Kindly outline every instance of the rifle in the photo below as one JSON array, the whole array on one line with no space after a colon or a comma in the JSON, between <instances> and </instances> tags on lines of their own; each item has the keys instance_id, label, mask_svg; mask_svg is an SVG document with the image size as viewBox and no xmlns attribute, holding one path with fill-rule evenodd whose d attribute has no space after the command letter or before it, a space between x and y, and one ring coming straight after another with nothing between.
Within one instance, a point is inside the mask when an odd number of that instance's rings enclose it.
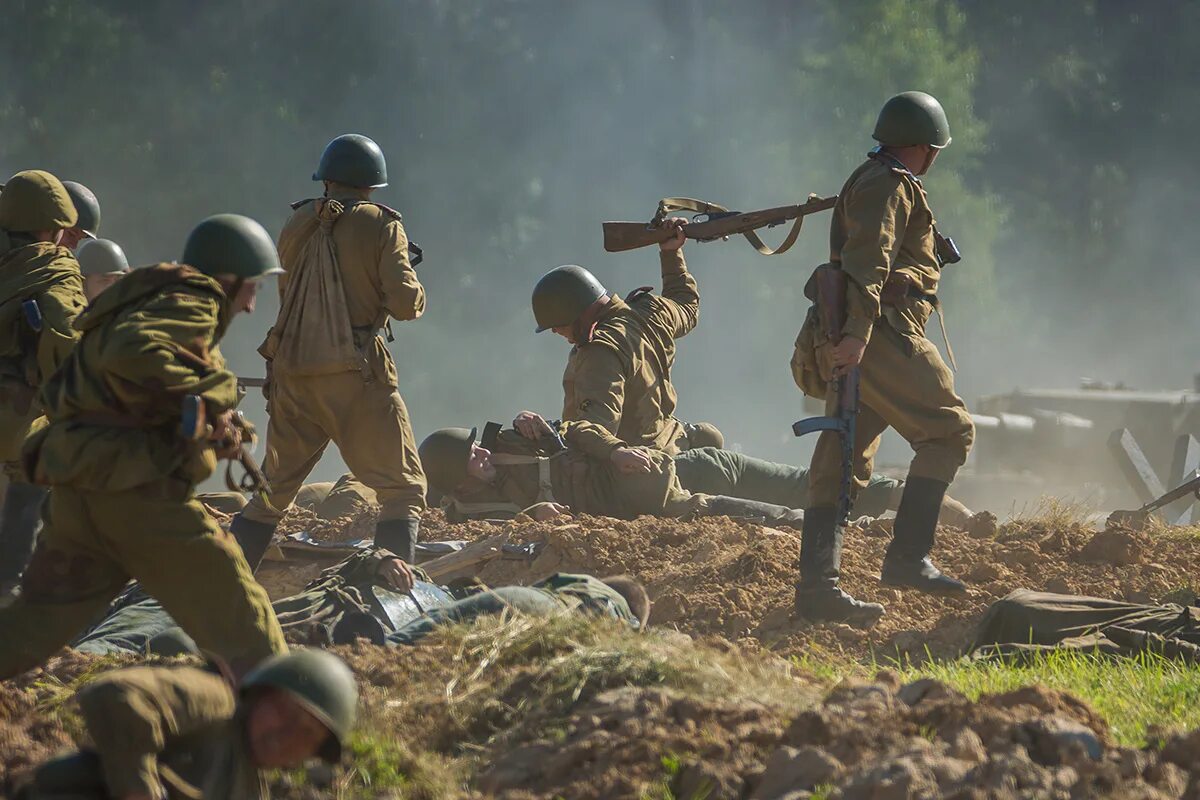
<instances>
[{"instance_id":1,"label":"rifle","mask_svg":"<svg viewBox=\"0 0 1200 800\"><path fill-rule=\"evenodd\" d=\"M842 475L838 506L839 525L848 523L852 497L856 431L860 394L860 374L857 365L837 378L835 385L837 402L835 415L809 418L793 423L793 433L797 438L812 432L832 431L838 434L842 448ZM836 345L841 339L846 317L846 298L847 280L844 272L834 265L826 264L818 268L814 276L817 296L817 308L822 329L831 342Z\"/></svg>"},{"instance_id":2,"label":"rifle","mask_svg":"<svg viewBox=\"0 0 1200 800\"><path fill-rule=\"evenodd\" d=\"M237 376L237 383L239 387L250 388L261 388L267 385L267 379L263 378L245 377Z\"/></svg>"},{"instance_id":3,"label":"rifle","mask_svg":"<svg viewBox=\"0 0 1200 800\"><path fill-rule=\"evenodd\" d=\"M688 198L666 198L661 201L654 217L649 223L627 222L603 222L605 251L620 252L661 243L675 236L675 228L664 227L664 223L670 213L677 211L695 211L691 222L683 228L685 237L702 242L722 240L734 235L743 235L762 255L776 255L784 253L795 243L805 216L832 208L838 200L836 196L822 197L812 194L805 203L749 212L732 211L722 206ZM755 232L759 229L778 226L792 220L793 225L782 244L773 250L767 247Z\"/></svg>"},{"instance_id":4,"label":"rifle","mask_svg":"<svg viewBox=\"0 0 1200 800\"><path fill-rule=\"evenodd\" d=\"M244 443L238 449L227 465L225 479L227 487L230 491L259 494L265 501L271 490L269 481ZM219 447L224 447L228 442L216 441L214 427L208 423L205 403L199 395L186 395L182 401L181 435L187 441L197 443L214 443ZM255 441L256 436L253 428L240 412L235 412L231 417L232 424L241 432L243 440ZM240 464L244 472L240 479L235 479L232 471L235 460Z\"/></svg>"}]
</instances>

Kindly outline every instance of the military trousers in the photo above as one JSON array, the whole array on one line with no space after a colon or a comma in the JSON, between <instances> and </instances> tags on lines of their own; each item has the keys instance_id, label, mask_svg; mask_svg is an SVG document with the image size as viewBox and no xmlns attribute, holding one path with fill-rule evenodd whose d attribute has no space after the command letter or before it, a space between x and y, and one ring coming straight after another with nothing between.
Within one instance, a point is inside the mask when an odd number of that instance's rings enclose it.
<instances>
[{"instance_id":1,"label":"military trousers","mask_svg":"<svg viewBox=\"0 0 1200 800\"><path fill-rule=\"evenodd\" d=\"M396 387L384 380L364 378L358 371L310 376L281 375L277 372L271 381L265 471L272 489L267 503L260 496L252 499L242 514L249 520L269 524L276 523L292 502L331 441L355 477L374 491L381 507L380 520L420 517L426 507L426 482L407 409Z\"/></svg>"},{"instance_id":2,"label":"military trousers","mask_svg":"<svg viewBox=\"0 0 1200 800\"><path fill-rule=\"evenodd\" d=\"M676 472L682 487L690 492L731 497L799 509L810 506L809 469L750 457L738 452L714 447L702 447L685 452L674 457ZM876 517L898 505L901 481L880 475L872 475L856 500L856 513Z\"/></svg>"},{"instance_id":3,"label":"military trousers","mask_svg":"<svg viewBox=\"0 0 1200 800\"><path fill-rule=\"evenodd\" d=\"M974 425L962 399L955 393L953 375L933 343L923 336L902 337L882 318L876 324L859 368L861 399L854 450L854 492L857 496L869 483L882 433L891 426L914 448L908 477L924 477L950 484L967 457L974 438ZM809 507L836 505L840 492L842 453L840 438L834 431L820 434L811 463ZM827 375L831 362L830 346L818 349L818 360ZM826 402L826 414L834 414L838 405L833 381Z\"/></svg>"},{"instance_id":4,"label":"military trousers","mask_svg":"<svg viewBox=\"0 0 1200 800\"><path fill-rule=\"evenodd\" d=\"M482 616L499 615L506 612L521 613L534 616L549 616L567 611L567 606L548 592L531 587L503 586L474 594L441 607L432 609L387 636L387 645L410 645L418 642L439 628L451 624L468 622Z\"/></svg>"},{"instance_id":5,"label":"military trousers","mask_svg":"<svg viewBox=\"0 0 1200 800\"><path fill-rule=\"evenodd\" d=\"M256 582L235 540L215 523L193 496L190 484L174 479L165 480L123 491L84 491L65 486L53 487L44 508L42 532L14 603L0 609L0 679L8 678L40 664L97 620L131 577L136 578L201 648L224 658L237 669L247 667L269 655L288 650L265 590Z\"/></svg>"}]
</instances>

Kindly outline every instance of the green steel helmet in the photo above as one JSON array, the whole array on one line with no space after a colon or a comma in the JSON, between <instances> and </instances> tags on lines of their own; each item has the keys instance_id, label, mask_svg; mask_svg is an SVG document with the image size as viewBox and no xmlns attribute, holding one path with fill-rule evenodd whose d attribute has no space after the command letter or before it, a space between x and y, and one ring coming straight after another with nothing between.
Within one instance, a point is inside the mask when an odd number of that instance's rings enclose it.
<instances>
[{"instance_id":1,"label":"green steel helmet","mask_svg":"<svg viewBox=\"0 0 1200 800\"><path fill-rule=\"evenodd\" d=\"M115 274L128 272L130 268L128 261L121 247L113 241L106 239L91 239L83 242L76 254L83 276Z\"/></svg>"},{"instance_id":2,"label":"green steel helmet","mask_svg":"<svg viewBox=\"0 0 1200 800\"><path fill-rule=\"evenodd\" d=\"M189 234L182 257L182 263L189 265L210 276L229 275L248 280L282 272L277 250L270 236L260 224L248 217L235 214L218 214L203 220Z\"/></svg>"},{"instance_id":3,"label":"green steel helmet","mask_svg":"<svg viewBox=\"0 0 1200 800\"><path fill-rule=\"evenodd\" d=\"M418 449L419 457L430 487L436 491L445 494L453 492L468 476L468 465L477 433L477 428L443 428L432 433L423 440Z\"/></svg>"},{"instance_id":4,"label":"green steel helmet","mask_svg":"<svg viewBox=\"0 0 1200 800\"><path fill-rule=\"evenodd\" d=\"M374 140L359 134L344 134L332 140L323 151L317 170L313 175L313 181L330 181L358 188L380 188L388 184L385 156Z\"/></svg>"},{"instance_id":5,"label":"green steel helmet","mask_svg":"<svg viewBox=\"0 0 1200 800\"><path fill-rule=\"evenodd\" d=\"M288 653L269 657L246 675L241 684L243 694L255 689L269 688L283 691L324 725L331 735L318 753L323 760L336 764L341 758L342 749L355 723L357 711L358 691L354 675L342 659L326 651L314 649L295 649Z\"/></svg>"},{"instance_id":6,"label":"green steel helmet","mask_svg":"<svg viewBox=\"0 0 1200 800\"><path fill-rule=\"evenodd\" d=\"M910 91L896 95L887 101L880 112L873 135L874 139L884 145L899 146L929 145L939 150L951 144L950 127L944 110L938 100L925 92Z\"/></svg>"},{"instance_id":7,"label":"green steel helmet","mask_svg":"<svg viewBox=\"0 0 1200 800\"><path fill-rule=\"evenodd\" d=\"M532 296L532 305L538 333L552 328L573 325L588 308L607 293L605 287L585 268L575 265L564 265L556 268L545 274L535 286Z\"/></svg>"},{"instance_id":8,"label":"green steel helmet","mask_svg":"<svg viewBox=\"0 0 1200 800\"><path fill-rule=\"evenodd\" d=\"M63 185L69 195L78 214L78 220L75 226L79 228L92 238L97 238L101 219L100 205L96 196L91 190L82 184L74 181L63 181Z\"/></svg>"},{"instance_id":9,"label":"green steel helmet","mask_svg":"<svg viewBox=\"0 0 1200 800\"><path fill-rule=\"evenodd\" d=\"M78 222L78 214L67 191L57 177L47 172L39 170L27 170L16 174L6 182L0 194L0 228L12 232L30 232L71 228Z\"/></svg>"}]
</instances>

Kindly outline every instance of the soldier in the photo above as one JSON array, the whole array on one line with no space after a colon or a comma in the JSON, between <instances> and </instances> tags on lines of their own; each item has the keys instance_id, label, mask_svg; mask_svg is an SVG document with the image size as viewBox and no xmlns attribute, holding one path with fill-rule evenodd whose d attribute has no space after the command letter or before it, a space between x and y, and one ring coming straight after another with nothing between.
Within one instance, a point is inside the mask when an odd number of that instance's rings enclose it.
<instances>
[{"instance_id":1,"label":"soldier","mask_svg":"<svg viewBox=\"0 0 1200 800\"><path fill-rule=\"evenodd\" d=\"M11 177L0 194L0 327L0 449L0 461L9 480L0 517L0 596L12 590L32 551L40 507L46 490L25 480L17 464L22 444L43 412L36 393L70 351L78 335L71 325L86 305L79 267L71 251L61 244L66 230L75 226L79 217L63 184L49 172L25 171Z\"/></svg>"},{"instance_id":2,"label":"soldier","mask_svg":"<svg viewBox=\"0 0 1200 800\"><path fill-rule=\"evenodd\" d=\"M337 765L356 718L358 694L354 676L340 658L323 650L299 650L265 660L235 688L218 672L189 666L135 667L108 672L80 689L78 695L81 716L94 748L55 759L39 767L29 785L16 794L22 800L195 797L247 800L268 797L261 770L297 768L314 757Z\"/></svg>"},{"instance_id":3,"label":"soldier","mask_svg":"<svg viewBox=\"0 0 1200 800\"><path fill-rule=\"evenodd\" d=\"M136 270L104 294L75 321L82 338L41 390L49 424L25 440L22 466L36 482L53 486L43 512L43 530L15 601L0 612L0 680L40 664L102 612L131 577L136 577L198 643L240 670L287 647L264 590L255 581L236 542L212 520L193 495L194 486L214 473L219 458L232 457L241 447L235 376L225 368L218 344L236 313L252 311L259 280L279 269L274 245L260 225L244 216L225 214L205 219L189 234L181 263L160 264ZM211 429L196 424L197 438L183 434L185 408L211 421Z\"/></svg>"},{"instance_id":4,"label":"soldier","mask_svg":"<svg viewBox=\"0 0 1200 800\"><path fill-rule=\"evenodd\" d=\"M85 240L78 249L76 255L84 281L84 290L88 304L92 302L99 294L117 281L129 271L129 264L121 247L114 242L106 239Z\"/></svg>"},{"instance_id":5,"label":"soldier","mask_svg":"<svg viewBox=\"0 0 1200 800\"><path fill-rule=\"evenodd\" d=\"M588 270L574 265L558 267L544 275L535 286L531 300L539 333L550 329L573 345L563 379L564 397L562 420L594 422L596 435L603 437L611 450L619 446L648 447L673 455L694 446L720 446L724 440L712 425L695 426L696 442L689 441L689 428L673 416L678 399L669 374L675 358L675 340L689 333L697 323L700 302L696 282L687 269L683 254L683 219L673 218L666 222L678 229L678 236L659 245L663 295L654 295L647 286L635 290L624 301L609 292ZM539 414L525 410L514 421L514 427L528 438L536 438L549 427Z\"/></svg>"},{"instance_id":6,"label":"soldier","mask_svg":"<svg viewBox=\"0 0 1200 800\"><path fill-rule=\"evenodd\" d=\"M692 494L679 485L672 457L658 450L621 446L609 452L600 438L568 431L564 449L541 449L510 428L485 437L486 447L476 443L476 429L449 428L436 431L424 439L419 450L432 489L442 495L447 517L451 521L525 513L541 521L566 513L584 513L629 519L642 515L682 517L727 515L760 519L771 526L798 527L802 513L786 507L723 496Z\"/></svg>"},{"instance_id":7,"label":"soldier","mask_svg":"<svg viewBox=\"0 0 1200 800\"><path fill-rule=\"evenodd\" d=\"M349 134L334 139L326 148L313 179L324 182L324 198L299 202L280 236L279 249L285 271L305 266L295 279L289 274L281 278L281 316L260 351L268 360L270 418L264 469L273 488L269 498L255 498L230 526L252 563L261 559L278 522L331 440L356 477L376 492L381 508L374 542L412 562L427 490L407 410L399 393L396 367L379 332L389 317L413 321L425 311L425 292L410 262L408 239L399 213L370 199L373 190L387 185L386 161L377 144L363 135ZM344 331L343 359L319 361L325 340L312 344L306 339ZM309 301L333 296L332 302L314 307Z\"/></svg>"},{"instance_id":8,"label":"soldier","mask_svg":"<svg viewBox=\"0 0 1200 800\"><path fill-rule=\"evenodd\" d=\"M96 195L87 187L75 181L64 181L63 184L77 212L78 218L76 223L65 231L62 245L73 251L77 250L82 242L97 238L100 226L100 206Z\"/></svg>"},{"instance_id":9,"label":"soldier","mask_svg":"<svg viewBox=\"0 0 1200 800\"><path fill-rule=\"evenodd\" d=\"M535 616L548 616L568 612L576 612L614 619L642 632L645 628L650 614L651 604L644 585L629 576L619 575L601 579L582 574L557 573L530 586L505 586L489 589L431 610L386 636L388 645L413 645L443 625L468 622L482 616L514 612Z\"/></svg>"},{"instance_id":10,"label":"soldier","mask_svg":"<svg viewBox=\"0 0 1200 800\"><path fill-rule=\"evenodd\" d=\"M880 574L883 584L934 592L964 592L964 584L942 574L930 560L938 514L950 483L966 458L975 432L963 402L955 393L952 374L925 333L926 322L937 307L937 290L943 262L939 234L920 178L951 140L946 115L937 100L922 92L906 92L890 99L882 108L873 136L880 144L842 187L831 224L831 260L847 278L846 323L836 347L819 332L815 310L810 312L797 342L792 368L802 389L814 393L804 376L819 373L824 380L856 366L861 374L861 400L853 469L858 489L869 475L881 433L891 425L910 443L915 451L893 528L893 537ZM842 457L836 432L824 432L818 440L811 466L811 495L802 533L801 572L795 598L797 616L814 621L841 621L868 628L883 614L882 605L857 601L838 588L842 527L837 515ZM829 392L828 403L836 402L835 392Z\"/></svg>"}]
</instances>

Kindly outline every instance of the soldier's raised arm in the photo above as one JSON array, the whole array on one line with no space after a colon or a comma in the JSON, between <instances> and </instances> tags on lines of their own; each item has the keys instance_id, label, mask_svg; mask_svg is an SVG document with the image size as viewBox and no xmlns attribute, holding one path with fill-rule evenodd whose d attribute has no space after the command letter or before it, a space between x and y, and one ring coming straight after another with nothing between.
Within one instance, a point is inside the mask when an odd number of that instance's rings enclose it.
<instances>
[{"instance_id":1,"label":"soldier's raised arm","mask_svg":"<svg viewBox=\"0 0 1200 800\"><path fill-rule=\"evenodd\" d=\"M157 766L158 757L169 740L212 723L229 719L234 713L235 699L231 689L220 676L191 668L167 668L135 667L112 672L85 686L78 695L81 714L100 757L108 790L115 797L139 796L166 797Z\"/></svg>"},{"instance_id":2,"label":"soldier's raised arm","mask_svg":"<svg viewBox=\"0 0 1200 800\"><path fill-rule=\"evenodd\" d=\"M384 305L390 315L397 320L404 321L420 318L425 309L426 298L424 289L410 261L408 237L400 219L391 219L381 231L379 273Z\"/></svg>"},{"instance_id":3,"label":"soldier's raised arm","mask_svg":"<svg viewBox=\"0 0 1200 800\"><path fill-rule=\"evenodd\" d=\"M662 295L674 338L680 338L695 328L698 318L700 300L697 283L687 267L683 252L684 237L681 229L678 236L661 244L659 253L663 288ZM683 220L667 220L682 225Z\"/></svg>"}]
</instances>

